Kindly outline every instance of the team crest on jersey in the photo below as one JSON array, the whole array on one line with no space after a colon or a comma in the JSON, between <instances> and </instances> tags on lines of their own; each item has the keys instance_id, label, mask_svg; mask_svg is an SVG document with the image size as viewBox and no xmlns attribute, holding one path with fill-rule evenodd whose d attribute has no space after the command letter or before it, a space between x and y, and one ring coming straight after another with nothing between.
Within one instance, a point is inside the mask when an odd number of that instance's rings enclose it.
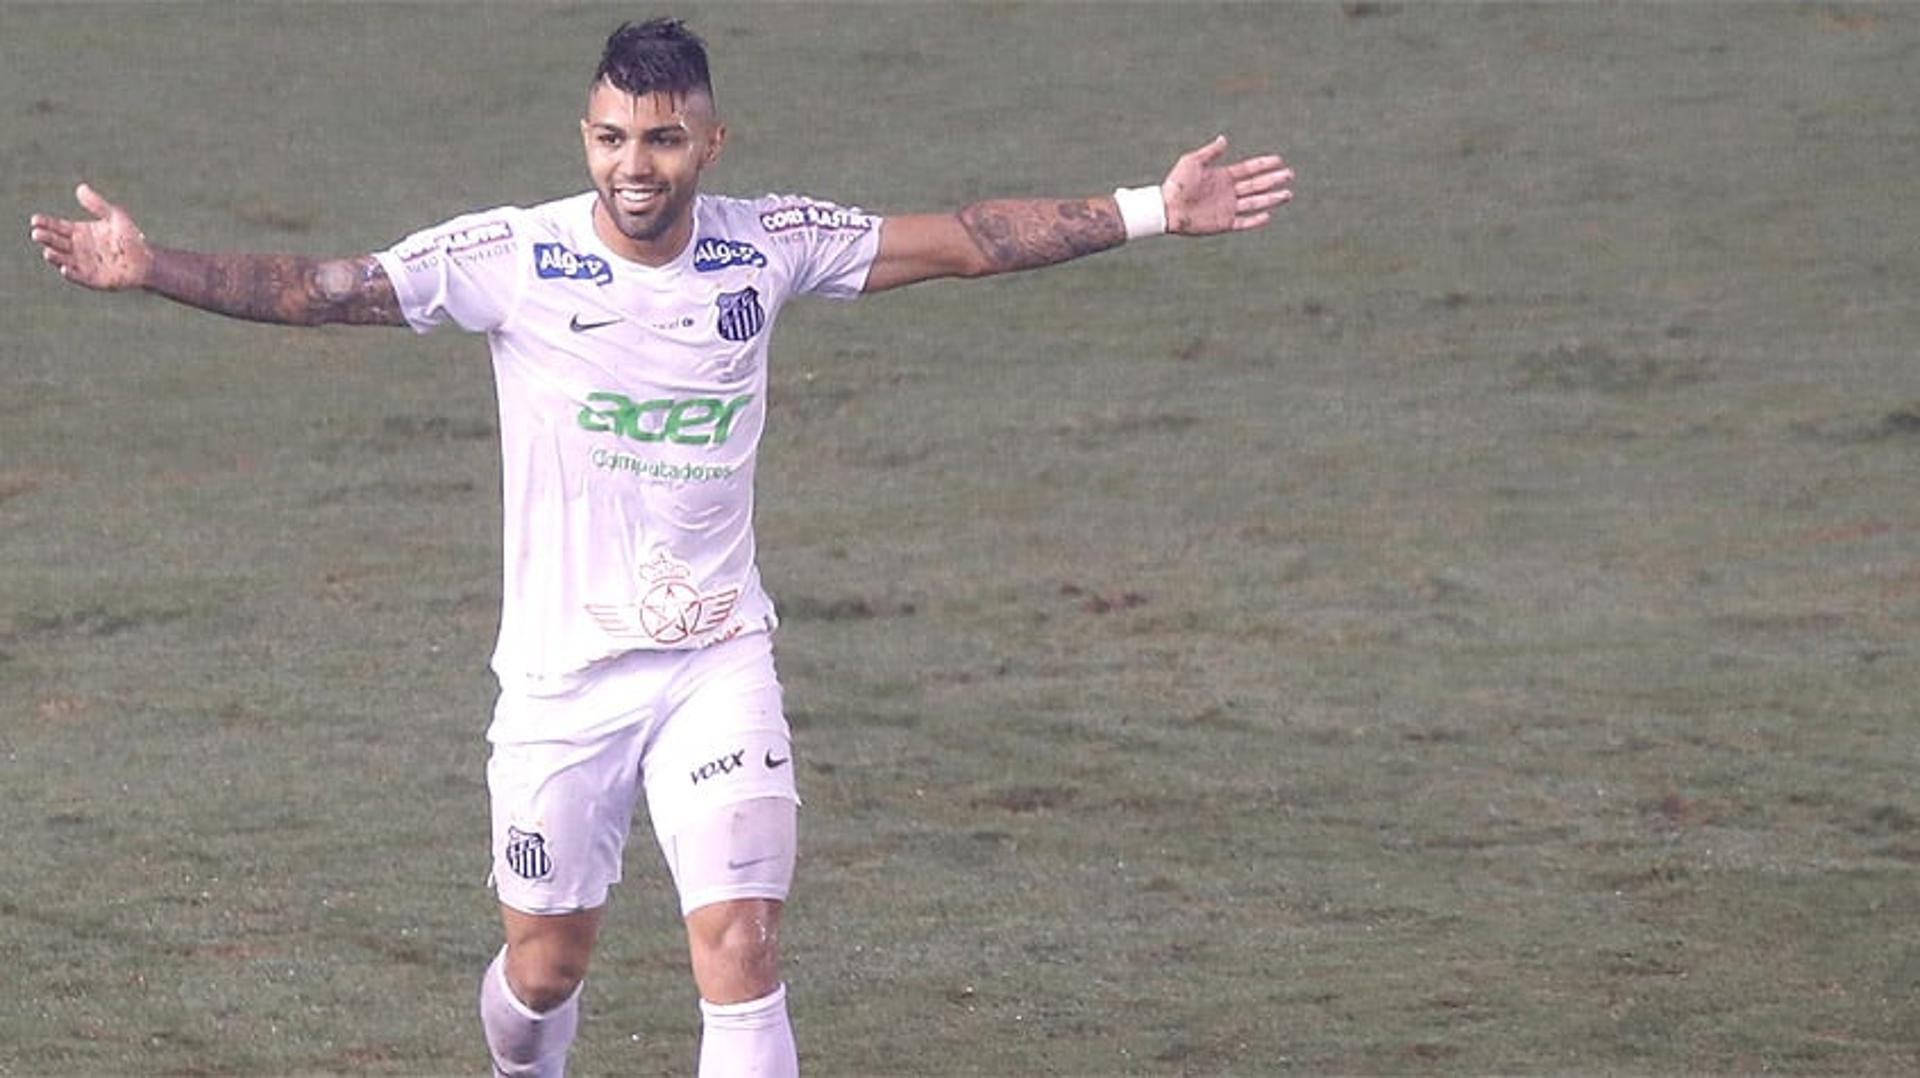
<instances>
[{"instance_id":1,"label":"team crest on jersey","mask_svg":"<svg viewBox=\"0 0 1920 1078\"><path fill-rule=\"evenodd\" d=\"M546 848L546 841L542 833L525 831L509 826L505 857L509 867L516 875L529 880L541 880L549 877L553 870L552 859Z\"/></svg>"},{"instance_id":2,"label":"team crest on jersey","mask_svg":"<svg viewBox=\"0 0 1920 1078\"><path fill-rule=\"evenodd\" d=\"M607 260L597 255L575 253L560 243L546 242L532 245L537 276L546 279L566 279L591 281L598 285L608 284L612 279L611 267Z\"/></svg>"},{"instance_id":3,"label":"team crest on jersey","mask_svg":"<svg viewBox=\"0 0 1920 1078\"><path fill-rule=\"evenodd\" d=\"M718 332L723 339L739 342L748 340L760 331L765 323L765 313L759 301L759 294L753 287L747 287L735 292L721 292L717 298L718 315L717 324Z\"/></svg>"},{"instance_id":4,"label":"team crest on jersey","mask_svg":"<svg viewBox=\"0 0 1920 1078\"><path fill-rule=\"evenodd\" d=\"M662 550L638 572L645 590L637 604L588 604L587 609L604 631L617 639L672 647L718 630L731 618L741 592L737 586L703 593L694 582L691 566Z\"/></svg>"},{"instance_id":5,"label":"team crest on jersey","mask_svg":"<svg viewBox=\"0 0 1920 1078\"><path fill-rule=\"evenodd\" d=\"M759 249L748 243L721 238L708 238L700 241L694 252L694 269L699 272L713 272L737 266L756 267L766 267L767 258Z\"/></svg>"}]
</instances>

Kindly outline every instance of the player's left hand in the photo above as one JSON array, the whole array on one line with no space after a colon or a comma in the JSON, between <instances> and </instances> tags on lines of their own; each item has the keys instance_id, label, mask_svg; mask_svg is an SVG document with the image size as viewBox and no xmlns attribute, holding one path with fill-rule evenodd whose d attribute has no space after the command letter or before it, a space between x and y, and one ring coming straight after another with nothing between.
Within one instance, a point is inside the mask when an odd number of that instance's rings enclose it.
<instances>
[{"instance_id":1,"label":"player's left hand","mask_svg":"<svg viewBox=\"0 0 1920 1078\"><path fill-rule=\"evenodd\" d=\"M1229 164L1221 163L1229 143L1224 135L1179 158L1160 186L1170 234L1205 235L1261 228L1270 222L1272 209L1292 200L1290 185L1295 175L1278 155L1264 155Z\"/></svg>"}]
</instances>

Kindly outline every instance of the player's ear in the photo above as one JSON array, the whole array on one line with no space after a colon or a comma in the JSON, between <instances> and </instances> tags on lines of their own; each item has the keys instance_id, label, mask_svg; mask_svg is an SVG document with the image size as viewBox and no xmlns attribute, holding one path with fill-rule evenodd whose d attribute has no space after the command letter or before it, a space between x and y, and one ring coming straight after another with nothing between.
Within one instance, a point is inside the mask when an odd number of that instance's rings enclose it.
<instances>
[{"instance_id":1,"label":"player's ear","mask_svg":"<svg viewBox=\"0 0 1920 1078\"><path fill-rule=\"evenodd\" d=\"M716 122L708 139L703 159L702 167L710 167L719 159L725 143L727 134L727 126L721 122Z\"/></svg>"}]
</instances>

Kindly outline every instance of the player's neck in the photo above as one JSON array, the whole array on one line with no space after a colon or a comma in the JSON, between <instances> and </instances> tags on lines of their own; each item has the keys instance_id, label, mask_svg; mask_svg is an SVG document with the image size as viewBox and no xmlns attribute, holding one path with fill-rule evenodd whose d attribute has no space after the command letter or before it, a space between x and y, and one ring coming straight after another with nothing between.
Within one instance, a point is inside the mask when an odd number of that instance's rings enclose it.
<instances>
[{"instance_id":1,"label":"player's neck","mask_svg":"<svg viewBox=\"0 0 1920 1078\"><path fill-rule=\"evenodd\" d=\"M613 225L604 208L596 199L593 207L592 224L595 234L612 252L629 261L655 268L668 265L677 259L691 242L694 230L692 209L657 239L645 241L636 240L626 235Z\"/></svg>"}]
</instances>

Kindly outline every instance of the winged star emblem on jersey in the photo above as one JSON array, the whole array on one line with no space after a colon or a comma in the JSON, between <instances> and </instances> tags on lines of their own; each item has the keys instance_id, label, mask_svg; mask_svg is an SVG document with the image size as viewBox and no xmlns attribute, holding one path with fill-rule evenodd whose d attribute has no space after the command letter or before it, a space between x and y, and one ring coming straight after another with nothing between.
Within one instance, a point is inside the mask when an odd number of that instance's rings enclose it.
<instances>
[{"instance_id":1,"label":"winged star emblem on jersey","mask_svg":"<svg viewBox=\"0 0 1920 1078\"><path fill-rule=\"evenodd\" d=\"M734 292L722 292L717 297L718 316L717 325L719 335L724 339L738 342L748 340L762 329L766 320L765 312L760 303L758 291L752 287L747 287Z\"/></svg>"},{"instance_id":2,"label":"winged star emblem on jersey","mask_svg":"<svg viewBox=\"0 0 1920 1078\"><path fill-rule=\"evenodd\" d=\"M586 609L605 632L616 639L672 646L715 632L726 625L737 605L741 589L737 586L703 593L692 579L691 567L663 551L638 572L646 589L637 602L624 604L588 604Z\"/></svg>"}]
</instances>

